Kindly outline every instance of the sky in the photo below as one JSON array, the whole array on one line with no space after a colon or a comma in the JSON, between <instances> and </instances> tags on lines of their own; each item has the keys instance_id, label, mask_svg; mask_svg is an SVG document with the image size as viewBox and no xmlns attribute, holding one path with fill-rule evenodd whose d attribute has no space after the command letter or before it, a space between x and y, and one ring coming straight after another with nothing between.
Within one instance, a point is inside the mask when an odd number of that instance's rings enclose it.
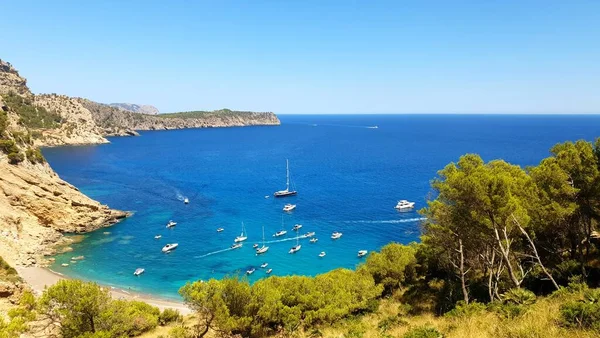
<instances>
[{"instance_id":1,"label":"sky","mask_svg":"<svg viewBox=\"0 0 600 338\"><path fill-rule=\"evenodd\" d=\"M600 113L600 0L410 1L164 1L22 1L2 1L0 8L0 58L13 64L27 80L34 93L56 93L88 98L102 103L123 102L154 105L162 112L221 109L271 111L280 114L421 113Z\"/></svg>"}]
</instances>

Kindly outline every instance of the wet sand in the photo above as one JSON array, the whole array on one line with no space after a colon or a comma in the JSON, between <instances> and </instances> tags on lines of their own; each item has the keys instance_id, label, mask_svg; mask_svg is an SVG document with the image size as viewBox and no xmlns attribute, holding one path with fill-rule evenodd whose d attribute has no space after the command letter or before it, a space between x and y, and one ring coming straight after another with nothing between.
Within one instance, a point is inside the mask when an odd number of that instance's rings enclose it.
<instances>
[{"instance_id":1,"label":"wet sand","mask_svg":"<svg viewBox=\"0 0 600 338\"><path fill-rule=\"evenodd\" d=\"M19 274L32 288L37 294L41 294L46 286L50 286L62 279L71 279L66 276L46 268L36 267L17 267L16 268ZM159 298L149 295L132 292L112 287L104 287L110 290L111 296L115 299L137 300L145 302L162 310L169 308L175 309L184 315L192 313L192 311L182 302L178 302Z\"/></svg>"}]
</instances>

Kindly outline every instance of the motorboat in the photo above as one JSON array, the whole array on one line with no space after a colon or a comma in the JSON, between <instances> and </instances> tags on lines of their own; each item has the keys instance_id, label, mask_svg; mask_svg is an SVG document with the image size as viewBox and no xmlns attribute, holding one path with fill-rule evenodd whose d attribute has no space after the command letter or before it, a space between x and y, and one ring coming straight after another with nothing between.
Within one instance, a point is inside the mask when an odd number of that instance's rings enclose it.
<instances>
[{"instance_id":1,"label":"motorboat","mask_svg":"<svg viewBox=\"0 0 600 338\"><path fill-rule=\"evenodd\" d=\"M70 265L67 263L62 263L61 266L63 267L67 267Z\"/></svg>"},{"instance_id":2,"label":"motorboat","mask_svg":"<svg viewBox=\"0 0 600 338\"><path fill-rule=\"evenodd\" d=\"M251 268L248 270L246 272L247 275L250 275L255 272L256 269L252 267L253 268Z\"/></svg>"},{"instance_id":3,"label":"motorboat","mask_svg":"<svg viewBox=\"0 0 600 338\"><path fill-rule=\"evenodd\" d=\"M217 232L223 232L224 230L224 228L219 228L218 227Z\"/></svg>"},{"instance_id":4,"label":"motorboat","mask_svg":"<svg viewBox=\"0 0 600 338\"><path fill-rule=\"evenodd\" d=\"M141 268L137 268L133 274L136 276L138 276L144 273L145 271L145 269Z\"/></svg>"},{"instance_id":5,"label":"motorboat","mask_svg":"<svg viewBox=\"0 0 600 338\"><path fill-rule=\"evenodd\" d=\"M297 224L295 225L294 225L292 230L297 231L302 228L302 225L301 224Z\"/></svg>"},{"instance_id":6,"label":"motorboat","mask_svg":"<svg viewBox=\"0 0 600 338\"><path fill-rule=\"evenodd\" d=\"M296 205L294 204L286 204L283 209L283 211L288 212L293 211L296 207Z\"/></svg>"},{"instance_id":7,"label":"motorboat","mask_svg":"<svg viewBox=\"0 0 600 338\"><path fill-rule=\"evenodd\" d=\"M246 236L244 224L242 221L242 230L241 234L234 239L234 243L235 241L236 243L245 241L247 238L247 234Z\"/></svg>"},{"instance_id":8,"label":"motorboat","mask_svg":"<svg viewBox=\"0 0 600 338\"><path fill-rule=\"evenodd\" d=\"M264 262L266 263L261 264L260 268L261 267L262 268L266 268L268 265L268 263Z\"/></svg>"},{"instance_id":9,"label":"motorboat","mask_svg":"<svg viewBox=\"0 0 600 338\"><path fill-rule=\"evenodd\" d=\"M412 209L414 206L415 202L410 202L406 200L399 200L395 208L399 210L403 210Z\"/></svg>"},{"instance_id":10,"label":"motorboat","mask_svg":"<svg viewBox=\"0 0 600 338\"><path fill-rule=\"evenodd\" d=\"M288 233L287 232L286 230L279 230L281 231L277 231L273 236L275 237L279 237L284 235Z\"/></svg>"},{"instance_id":11,"label":"motorboat","mask_svg":"<svg viewBox=\"0 0 600 338\"><path fill-rule=\"evenodd\" d=\"M155 235L154 237L155 239L159 239L163 236L161 235Z\"/></svg>"},{"instance_id":12,"label":"motorboat","mask_svg":"<svg viewBox=\"0 0 600 338\"><path fill-rule=\"evenodd\" d=\"M263 198L268 199L271 197L269 195L264 195L266 196Z\"/></svg>"},{"instance_id":13,"label":"motorboat","mask_svg":"<svg viewBox=\"0 0 600 338\"><path fill-rule=\"evenodd\" d=\"M254 245L253 243L253 248L256 248L254 249L258 248L258 244L256 242Z\"/></svg>"},{"instance_id":14,"label":"motorboat","mask_svg":"<svg viewBox=\"0 0 600 338\"><path fill-rule=\"evenodd\" d=\"M366 256L368 253L368 251L366 250L359 250L358 252L358 256L359 258L362 257Z\"/></svg>"},{"instance_id":15,"label":"motorboat","mask_svg":"<svg viewBox=\"0 0 600 338\"><path fill-rule=\"evenodd\" d=\"M304 235L306 237L312 237L317 233L313 232L309 232Z\"/></svg>"},{"instance_id":16,"label":"motorboat","mask_svg":"<svg viewBox=\"0 0 600 338\"><path fill-rule=\"evenodd\" d=\"M234 243L230 248L232 249L236 249L241 248L243 244L241 243Z\"/></svg>"},{"instance_id":17,"label":"motorboat","mask_svg":"<svg viewBox=\"0 0 600 338\"><path fill-rule=\"evenodd\" d=\"M286 189L275 192L274 195L276 197L281 197L292 196L297 194L297 191L293 190L290 190L290 181L289 166L289 162L286 158Z\"/></svg>"},{"instance_id":18,"label":"motorboat","mask_svg":"<svg viewBox=\"0 0 600 338\"><path fill-rule=\"evenodd\" d=\"M178 243L169 243L171 244L166 244L162 249L162 251L163 253L167 253L177 248L178 247Z\"/></svg>"},{"instance_id":19,"label":"motorboat","mask_svg":"<svg viewBox=\"0 0 600 338\"><path fill-rule=\"evenodd\" d=\"M264 272L267 274L270 274L272 271L272 269L270 268Z\"/></svg>"},{"instance_id":20,"label":"motorboat","mask_svg":"<svg viewBox=\"0 0 600 338\"><path fill-rule=\"evenodd\" d=\"M167 223L166 228L170 228L176 226L177 224L177 222L175 222L172 220L171 220Z\"/></svg>"},{"instance_id":21,"label":"motorboat","mask_svg":"<svg viewBox=\"0 0 600 338\"><path fill-rule=\"evenodd\" d=\"M320 253L319 256L320 258L321 256L321 258L326 256L326 254L324 251Z\"/></svg>"},{"instance_id":22,"label":"motorboat","mask_svg":"<svg viewBox=\"0 0 600 338\"><path fill-rule=\"evenodd\" d=\"M264 224L262 228L263 234L263 240L262 247L258 248L258 246L257 244L256 253L257 255L265 253L268 251L269 247L265 245L265 241Z\"/></svg>"},{"instance_id":23,"label":"motorboat","mask_svg":"<svg viewBox=\"0 0 600 338\"><path fill-rule=\"evenodd\" d=\"M188 198L184 198L184 204L189 204L189 199Z\"/></svg>"},{"instance_id":24,"label":"motorboat","mask_svg":"<svg viewBox=\"0 0 600 338\"><path fill-rule=\"evenodd\" d=\"M340 232L334 232L331 237L331 239L338 239L342 237L342 233Z\"/></svg>"},{"instance_id":25,"label":"motorboat","mask_svg":"<svg viewBox=\"0 0 600 338\"><path fill-rule=\"evenodd\" d=\"M315 243L319 240L316 238L312 238L308 241L310 241L310 243Z\"/></svg>"}]
</instances>

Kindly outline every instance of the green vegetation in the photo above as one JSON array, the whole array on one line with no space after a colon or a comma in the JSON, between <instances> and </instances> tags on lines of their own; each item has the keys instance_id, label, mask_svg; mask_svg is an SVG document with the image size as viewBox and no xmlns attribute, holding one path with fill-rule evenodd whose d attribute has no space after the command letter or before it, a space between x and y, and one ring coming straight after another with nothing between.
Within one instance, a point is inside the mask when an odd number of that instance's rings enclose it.
<instances>
[{"instance_id":1,"label":"green vegetation","mask_svg":"<svg viewBox=\"0 0 600 338\"><path fill-rule=\"evenodd\" d=\"M45 159L42 154L40 149L36 147L31 147L26 150L25 154L28 160L33 163L44 163Z\"/></svg>"},{"instance_id":2,"label":"green vegetation","mask_svg":"<svg viewBox=\"0 0 600 338\"><path fill-rule=\"evenodd\" d=\"M0 107L0 138L1 138L5 135L6 129L8 125L8 119L7 112L2 109L2 107Z\"/></svg>"},{"instance_id":3,"label":"green vegetation","mask_svg":"<svg viewBox=\"0 0 600 338\"><path fill-rule=\"evenodd\" d=\"M254 112L244 111L235 111L228 109L219 109L221 110L207 111L193 111L173 113L161 114L156 115L156 117L165 118L180 118L184 119L193 118L205 118L211 116L228 116L232 117L241 115L254 114ZM264 114L263 112L258 114Z\"/></svg>"},{"instance_id":4,"label":"green vegetation","mask_svg":"<svg viewBox=\"0 0 600 338\"><path fill-rule=\"evenodd\" d=\"M21 279L18 274L16 270L12 267L1 257L0 258L0 281L16 282L21 281Z\"/></svg>"},{"instance_id":5,"label":"green vegetation","mask_svg":"<svg viewBox=\"0 0 600 338\"><path fill-rule=\"evenodd\" d=\"M3 96L3 100L8 107L12 108L19 117L20 118L19 123L24 126L30 128L35 128L46 129L59 127L62 120L61 116L57 113L48 111L42 107L35 106L31 99L12 93Z\"/></svg>"}]
</instances>

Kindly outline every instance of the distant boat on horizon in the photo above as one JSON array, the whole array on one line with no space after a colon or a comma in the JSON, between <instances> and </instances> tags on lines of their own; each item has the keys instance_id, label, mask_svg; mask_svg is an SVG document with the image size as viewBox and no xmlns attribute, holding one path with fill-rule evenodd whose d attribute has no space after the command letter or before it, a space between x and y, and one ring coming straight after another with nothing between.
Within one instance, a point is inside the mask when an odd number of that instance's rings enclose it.
<instances>
[{"instance_id":1,"label":"distant boat on horizon","mask_svg":"<svg viewBox=\"0 0 600 338\"><path fill-rule=\"evenodd\" d=\"M184 204L189 204L189 199L188 198L184 198L184 202L183 200Z\"/></svg>"},{"instance_id":2,"label":"distant boat on horizon","mask_svg":"<svg viewBox=\"0 0 600 338\"><path fill-rule=\"evenodd\" d=\"M289 162L286 158L286 189L275 192L274 195L276 197L281 197L292 196L297 194L297 191L294 190L290 191L290 181L289 166Z\"/></svg>"}]
</instances>

